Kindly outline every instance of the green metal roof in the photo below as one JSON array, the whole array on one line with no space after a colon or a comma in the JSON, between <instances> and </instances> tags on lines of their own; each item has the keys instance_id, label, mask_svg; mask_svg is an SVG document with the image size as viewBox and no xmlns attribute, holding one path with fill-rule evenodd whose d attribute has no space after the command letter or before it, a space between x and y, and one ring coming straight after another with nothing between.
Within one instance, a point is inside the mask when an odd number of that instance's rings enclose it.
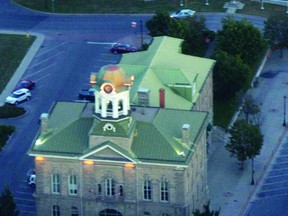
<instances>
[{"instance_id":1,"label":"green metal roof","mask_svg":"<svg viewBox=\"0 0 288 216\"><path fill-rule=\"evenodd\" d=\"M159 106L159 88L165 88L165 107L170 108L189 110L193 108L193 103L197 101L200 92L208 76L212 71L215 61L210 59L181 54L181 44L183 40L165 36L160 37L155 37L148 50L140 52L127 54L123 55L119 65L121 67L125 67L125 65L129 65L146 66L145 75L141 74L142 79L137 80L132 87L131 98L133 104L138 104L137 93L137 88L145 88L150 89L150 106ZM195 81L196 83L196 91L195 95L187 94L187 85L192 86ZM177 89L176 89L170 85L178 85ZM185 88L185 95L180 88Z\"/></svg>"},{"instance_id":2,"label":"green metal roof","mask_svg":"<svg viewBox=\"0 0 288 216\"><path fill-rule=\"evenodd\" d=\"M108 145L130 158L136 161L155 163L178 164L184 165L193 152L194 143L199 136L198 134L202 127L205 127L208 113L182 110L164 109L158 109L154 120L149 122L135 119L135 128L133 136L132 146L130 151L125 150L119 145L110 141L106 141L92 148L89 148L89 136L92 131L96 131L100 121L91 115L90 117L83 117L80 113L77 120L72 121L68 118L62 123L63 127L59 127L51 128L47 133L39 135L31 147L29 154L35 155L44 155L69 157L81 157L102 147ZM54 110L51 114L51 119L61 118L60 109L67 110L75 105L75 102L58 102L55 106ZM191 147L181 141L183 124L190 124L190 136L192 143ZM102 127L95 135L103 136L102 131ZM123 129L128 122L126 120L121 122ZM125 133L131 133L131 130L126 130ZM92 160L93 155L86 158ZM146 108L148 113L150 108ZM181 152L186 154L181 156ZM104 135L109 138L109 136Z\"/></svg>"}]
</instances>

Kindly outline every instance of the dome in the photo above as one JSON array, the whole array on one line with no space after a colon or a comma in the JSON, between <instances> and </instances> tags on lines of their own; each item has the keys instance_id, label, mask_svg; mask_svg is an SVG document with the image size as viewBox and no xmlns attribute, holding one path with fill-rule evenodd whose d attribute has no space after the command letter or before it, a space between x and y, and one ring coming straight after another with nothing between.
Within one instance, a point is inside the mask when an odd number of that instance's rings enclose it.
<instances>
[{"instance_id":1,"label":"dome","mask_svg":"<svg viewBox=\"0 0 288 216\"><path fill-rule=\"evenodd\" d=\"M125 82L127 82L126 75L125 71L123 69L116 65L106 65L108 66L104 66L101 70L102 75L103 73L103 82L109 82L117 89L118 89L124 86Z\"/></svg>"}]
</instances>

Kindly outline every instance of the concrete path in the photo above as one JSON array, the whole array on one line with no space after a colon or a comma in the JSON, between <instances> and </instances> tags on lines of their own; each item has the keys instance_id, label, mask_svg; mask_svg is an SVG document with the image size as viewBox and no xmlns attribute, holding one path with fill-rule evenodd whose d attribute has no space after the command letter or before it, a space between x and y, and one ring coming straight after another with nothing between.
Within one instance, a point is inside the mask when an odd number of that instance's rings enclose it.
<instances>
[{"instance_id":1,"label":"concrete path","mask_svg":"<svg viewBox=\"0 0 288 216\"><path fill-rule=\"evenodd\" d=\"M288 81L288 51L284 50L284 58L279 58L279 51L275 50L267 60L260 75L258 87L252 88L250 93L261 107L261 129L264 136L264 143L260 155L256 157L254 161L255 173L254 175L255 185L251 185L252 175L251 161L246 161L244 170L239 170L239 162L234 158L230 158L229 154L225 148L225 142L214 142L209 149L208 168L208 182L210 193L210 209L216 210L221 206L221 216L240 216L245 215L249 204L253 199L266 172L279 147L287 134L287 128L283 127L284 115L284 95L288 95L287 89Z\"/></svg>"}]
</instances>

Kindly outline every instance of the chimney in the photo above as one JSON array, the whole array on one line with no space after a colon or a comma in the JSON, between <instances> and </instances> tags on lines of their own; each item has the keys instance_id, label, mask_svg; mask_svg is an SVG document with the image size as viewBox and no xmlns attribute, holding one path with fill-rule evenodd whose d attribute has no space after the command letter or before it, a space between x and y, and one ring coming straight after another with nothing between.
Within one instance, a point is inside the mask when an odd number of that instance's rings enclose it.
<instances>
[{"instance_id":1,"label":"chimney","mask_svg":"<svg viewBox=\"0 0 288 216\"><path fill-rule=\"evenodd\" d=\"M188 124L183 124L182 129L182 142L188 144L189 142L190 125Z\"/></svg>"},{"instance_id":2,"label":"chimney","mask_svg":"<svg viewBox=\"0 0 288 216\"><path fill-rule=\"evenodd\" d=\"M41 132L42 134L46 132L47 132L48 128L48 122L49 114L47 113L42 113L40 117L41 123Z\"/></svg>"},{"instance_id":3,"label":"chimney","mask_svg":"<svg viewBox=\"0 0 288 216\"><path fill-rule=\"evenodd\" d=\"M166 89L163 88L159 89L159 104L160 102L159 106L160 104L160 108L165 108L165 90Z\"/></svg>"}]
</instances>

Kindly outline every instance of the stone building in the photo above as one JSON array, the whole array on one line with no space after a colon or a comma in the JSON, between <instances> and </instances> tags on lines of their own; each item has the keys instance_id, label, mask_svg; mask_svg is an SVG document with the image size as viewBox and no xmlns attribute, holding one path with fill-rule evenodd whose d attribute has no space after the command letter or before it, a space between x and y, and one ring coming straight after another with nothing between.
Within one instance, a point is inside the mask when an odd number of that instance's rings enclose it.
<instances>
[{"instance_id":1,"label":"stone building","mask_svg":"<svg viewBox=\"0 0 288 216\"><path fill-rule=\"evenodd\" d=\"M213 60L187 56L179 53L181 40L167 37L157 37L147 51L124 55L119 65L110 65L103 67L91 81L95 90L95 103L57 102L50 113L41 115L41 129L29 151L29 155L35 157L36 181L36 211L39 216L53 215L114 216L149 216L189 216L196 209L200 209L209 200L209 193L207 185L207 127L212 121L212 71L214 64Z\"/></svg>"}]
</instances>

